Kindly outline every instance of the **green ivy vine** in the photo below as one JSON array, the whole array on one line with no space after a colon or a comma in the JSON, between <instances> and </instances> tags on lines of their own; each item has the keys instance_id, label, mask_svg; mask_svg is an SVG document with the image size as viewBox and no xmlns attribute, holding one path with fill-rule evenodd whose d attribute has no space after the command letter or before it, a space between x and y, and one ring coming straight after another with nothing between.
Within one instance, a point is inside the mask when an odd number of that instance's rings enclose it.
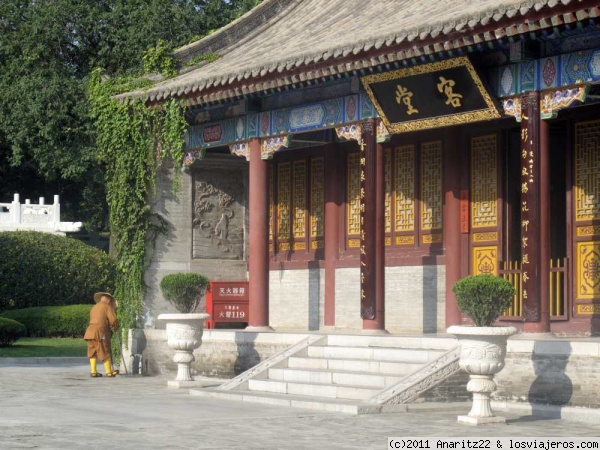
<instances>
[{"instance_id":1,"label":"green ivy vine","mask_svg":"<svg viewBox=\"0 0 600 450\"><path fill-rule=\"evenodd\" d=\"M191 60L184 63L184 66L194 66L200 63L201 62L205 61L209 63L213 62L220 58L220 54L214 53L206 53L208 54L204 54L198 55L191 59Z\"/></svg>"},{"instance_id":2,"label":"green ivy vine","mask_svg":"<svg viewBox=\"0 0 600 450\"><path fill-rule=\"evenodd\" d=\"M147 200L153 193L158 168L164 159L170 158L177 167L183 161L184 137L187 127L184 115L185 111L174 98L157 107L149 108L139 99L128 103L115 99L115 95L140 87L139 82L110 78L105 80L100 69L92 73L88 89L91 115L94 121L99 161L104 165L108 205L110 212L110 224L118 270L115 295L119 302L118 315L122 330L134 329L142 313L142 305L145 284L143 280L147 252L158 234L166 231L166 225L163 219L152 211ZM119 355L118 340L116 340L113 355Z\"/></svg>"},{"instance_id":3,"label":"green ivy vine","mask_svg":"<svg viewBox=\"0 0 600 450\"><path fill-rule=\"evenodd\" d=\"M173 56L172 49L168 47L164 41L158 40L157 45L149 48L143 53L142 58L144 73L148 74L155 73L161 73L166 79L177 75L176 65Z\"/></svg>"}]
</instances>

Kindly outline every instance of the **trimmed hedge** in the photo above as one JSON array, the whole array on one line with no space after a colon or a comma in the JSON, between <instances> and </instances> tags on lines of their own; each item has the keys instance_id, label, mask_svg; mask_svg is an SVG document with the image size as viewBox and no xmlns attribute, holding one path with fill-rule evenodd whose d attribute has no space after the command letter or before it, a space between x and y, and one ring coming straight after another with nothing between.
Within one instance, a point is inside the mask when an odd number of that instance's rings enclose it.
<instances>
[{"instance_id":1,"label":"trimmed hedge","mask_svg":"<svg viewBox=\"0 0 600 450\"><path fill-rule=\"evenodd\" d=\"M191 313L195 311L203 297L209 284L209 279L201 274L195 273L175 273L164 276L161 281L160 285L164 298L168 301L181 313Z\"/></svg>"},{"instance_id":2,"label":"trimmed hedge","mask_svg":"<svg viewBox=\"0 0 600 450\"><path fill-rule=\"evenodd\" d=\"M17 340L22 337L26 336L26 328L23 324L11 319L0 317L0 347L6 347L11 345Z\"/></svg>"},{"instance_id":3,"label":"trimmed hedge","mask_svg":"<svg viewBox=\"0 0 600 450\"><path fill-rule=\"evenodd\" d=\"M103 251L87 245L76 239L47 233L28 231L16 231L14 232L0 232L0 274L2 274L0 286L0 311L33 307L78 304L90 302L94 293L98 291L114 292L116 267L112 258Z\"/></svg>"},{"instance_id":4,"label":"trimmed hedge","mask_svg":"<svg viewBox=\"0 0 600 450\"><path fill-rule=\"evenodd\" d=\"M89 317L90 311L93 305L78 305L60 306L38 307L7 311L0 315L2 317L15 320L23 324L26 328L28 337L83 337L86 329L89 323Z\"/></svg>"},{"instance_id":5,"label":"trimmed hedge","mask_svg":"<svg viewBox=\"0 0 600 450\"><path fill-rule=\"evenodd\" d=\"M512 283L505 279L486 274L479 275L469 275L459 280L454 284L453 291L456 296L459 310L465 314L479 327L488 327L510 306L512 297L516 294Z\"/></svg>"}]
</instances>

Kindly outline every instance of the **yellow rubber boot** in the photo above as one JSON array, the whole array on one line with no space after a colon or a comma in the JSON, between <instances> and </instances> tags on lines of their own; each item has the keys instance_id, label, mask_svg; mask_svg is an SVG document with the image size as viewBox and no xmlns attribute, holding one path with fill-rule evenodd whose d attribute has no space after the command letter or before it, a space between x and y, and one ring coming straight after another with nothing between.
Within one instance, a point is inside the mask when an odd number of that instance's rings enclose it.
<instances>
[{"instance_id":1,"label":"yellow rubber boot","mask_svg":"<svg viewBox=\"0 0 600 450\"><path fill-rule=\"evenodd\" d=\"M89 357L90 362L91 376L94 377L103 376L100 374L98 374L97 369L97 358L95 357L91 357L90 359Z\"/></svg>"},{"instance_id":2,"label":"yellow rubber boot","mask_svg":"<svg viewBox=\"0 0 600 450\"><path fill-rule=\"evenodd\" d=\"M108 358L103 361L104 368L107 376L109 377L113 377L119 373L119 371L117 370L113 370L112 367L111 358Z\"/></svg>"}]
</instances>

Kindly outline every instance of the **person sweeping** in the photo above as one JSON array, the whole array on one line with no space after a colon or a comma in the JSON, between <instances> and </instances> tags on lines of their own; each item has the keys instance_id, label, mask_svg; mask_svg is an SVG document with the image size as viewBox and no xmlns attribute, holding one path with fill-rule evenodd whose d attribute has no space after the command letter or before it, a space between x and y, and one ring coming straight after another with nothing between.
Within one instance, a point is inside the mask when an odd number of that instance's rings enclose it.
<instances>
[{"instance_id":1,"label":"person sweeping","mask_svg":"<svg viewBox=\"0 0 600 450\"><path fill-rule=\"evenodd\" d=\"M97 360L101 359L107 377L115 377L120 372L112 369L111 348L111 338L112 332L118 330L118 322L115 310L118 304L117 300L109 293L103 292L94 293L94 299L95 303L90 312L90 322L83 337L86 341L88 345L87 355L90 361L91 377L102 377L102 374L97 371Z\"/></svg>"}]
</instances>

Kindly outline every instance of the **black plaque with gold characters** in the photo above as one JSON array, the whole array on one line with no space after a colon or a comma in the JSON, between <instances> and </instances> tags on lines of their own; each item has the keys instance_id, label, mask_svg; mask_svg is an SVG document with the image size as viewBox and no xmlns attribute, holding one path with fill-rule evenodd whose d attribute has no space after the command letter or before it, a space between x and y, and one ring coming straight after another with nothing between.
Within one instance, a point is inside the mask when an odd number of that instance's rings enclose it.
<instances>
[{"instance_id":1,"label":"black plaque with gold characters","mask_svg":"<svg viewBox=\"0 0 600 450\"><path fill-rule=\"evenodd\" d=\"M406 132L499 118L500 110L484 86L473 66L467 57L459 57L443 61L362 77L361 80L370 98L388 130L392 133Z\"/></svg>"}]
</instances>

